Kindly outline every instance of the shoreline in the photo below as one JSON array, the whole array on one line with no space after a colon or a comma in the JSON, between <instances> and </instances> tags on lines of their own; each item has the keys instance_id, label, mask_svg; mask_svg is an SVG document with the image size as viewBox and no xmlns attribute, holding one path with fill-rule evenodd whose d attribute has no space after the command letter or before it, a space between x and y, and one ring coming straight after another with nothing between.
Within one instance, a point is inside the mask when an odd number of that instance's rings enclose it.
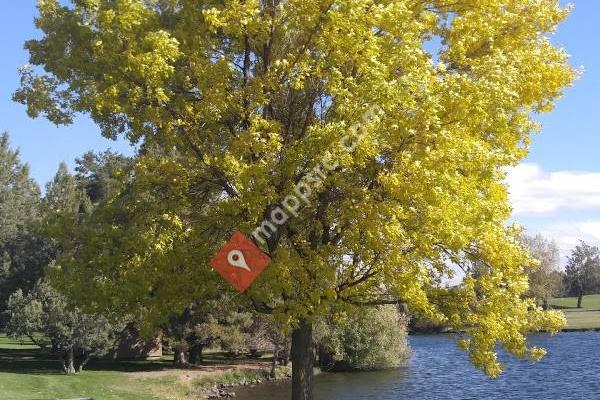
<instances>
[{"instance_id":1,"label":"shoreline","mask_svg":"<svg viewBox=\"0 0 600 400\"><path fill-rule=\"evenodd\" d=\"M408 333L409 336L428 335L441 335L458 334L462 334L467 333L464 331L445 330L441 331L413 331ZM583 327L579 328L565 328L560 330L556 334L562 333L585 332L600 332L600 327ZM533 333L548 333L550 332L544 331L530 332Z\"/></svg>"},{"instance_id":2,"label":"shoreline","mask_svg":"<svg viewBox=\"0 0 600 400\"><path fill-rule=\"evenodd\" d=\"M261 385L274 382L278 382L291 380L291 367L283 367L279 366L275 378L270 377L270 369L262 369L258 371L263 377L254 378L251 376L244 378L239 381L231 383L219 382L215 383L211 388L204 388L200 395L202 399L210 400L224 398L232 398L237 396L235 390L243 387Z\"/></svg>"},{"instance_id":3,"label":"shoreline","mask_svg":"<svg viewBox=\"0 0 600 400\"><path fill-rule=\"evenodd\" d=\"M195 398L208 400L235 397L235 388L287 380L291 377L291 368L278 366L276 370L276 377L272 379L270 362L259 364L223 364L216 366L200 366L183 369L173 369L145 372L132 372L127 374L129 379L137 385L142 385L148 387L152 393L158 394L162 398L168 400L178 400L182 398Z\"/></svg>"}]
</instances>

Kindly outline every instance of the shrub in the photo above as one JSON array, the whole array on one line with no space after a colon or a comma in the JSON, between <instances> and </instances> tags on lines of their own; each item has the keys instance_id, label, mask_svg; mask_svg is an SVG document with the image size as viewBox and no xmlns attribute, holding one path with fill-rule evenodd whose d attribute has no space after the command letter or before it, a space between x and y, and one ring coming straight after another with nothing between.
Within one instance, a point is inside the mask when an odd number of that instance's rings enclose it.
<instances>
[{"instance_id":1,"label":"shrub","mask_svg":"<svg viewBox=\"0 0 600 400\"><path fill-rule=\"evenodd\" d=\"M409 356L409 348L407 340L407 320L404 314L400 312L396 306L388 305L366 309L354 310L347 314L333 316L322 321L316 327L316 339L319 350L319 360L322 368L330 370L374 370L399 367Z\"/></svg>"}]
</instances>

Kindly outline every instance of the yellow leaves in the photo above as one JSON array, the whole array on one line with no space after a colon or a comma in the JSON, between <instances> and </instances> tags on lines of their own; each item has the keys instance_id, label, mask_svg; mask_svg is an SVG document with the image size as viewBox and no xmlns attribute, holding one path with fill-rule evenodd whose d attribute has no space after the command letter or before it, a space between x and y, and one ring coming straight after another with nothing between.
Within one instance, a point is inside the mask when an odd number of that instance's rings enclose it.
<instances>
[{"instance_id":1,"label":"yellow leaves","mask_svg":"<svg viewBox=\"0 0 600 400\"><path fill-rule=\"evenodd\" d=\"M157 58L159 57L171 62L176 60L180 53L178 46L179 46L177 39L173 38L169 33L163 30L160 30L149 33L144 39L142 45L147 47L148 51L154 53Z\"/></svg>"},{"instance_id":2,"label":"yellow leaves","mask_svg":"<svg viewBox=\"0 0 600 400\"><path fill-rule=\"evenodd\" d=\"M38 0L38 2L37 6L39 10L41 15L44 16L48 17L57 12L57 11L60 6L59 2L56 0Z\"/></svg>"},{"instance_id":3,"label":"yellow leaves","mask_svg":"<svg viewBox=\"0 0 600 400\"><path fill-rule=\"evenodd\" d=\"M460 339L457 343L458 347L465 351L469 349L469 347L470 343L468 339Z\"/></svg>"},{"instance_id":4,"label":"yellow leaves","mask_svg":"<svg viewBox=\"0 0 600 400\"><path fill-rule=\"evenodd\" d=\"M534 361L539 361L548 353L545 349L533 346L530 350L529 353L529 357Z\"/></svg>"},{"instance_id":5,"label":"yellow leaves","mask_svg":"<svg viewBox=\"0 0 600 400\"><path fill-rule=\"evenodd\" d=\"M563 52L549 45L547 36L569 11L560 8L556 1L514 1L506 5L495 1L487 1L488 7L477 7L459 14L453 19L452 28L448 40L448 48L442 54L442 58L463 65L460 69L472 71L476 78L486 80L500 94L496 100L511 104L513 108L525 105L541 112L551 110L551 103L539 100L555 98L561 93L555 89L568 86L574 77L572 69L565 68L566 56Z\"/></svg>"},{"instance_id":6,"label":"yellow leaves","mask_svg":"<svg viewBox=\"0 0 600 400\"><path fill-rule=\"evenodd\" d=\"M218 9L213 7L213 8L202 10L202 14L209 29L214 33L221 27L225 26L225 21L223 21L222 14Z\"/></svg>"},{"instance_id":7,"label":"yellow leaves","mask_svg":"<svg viewBox=\"0 0 600 400\"><path fill-rule=\"evenodd\" d=\"M523 335L538 328L554 332L564 321L559 314L543 313L521 297L528 288L523 269L530 261L515 239L516 230L504 226L510 211L502 172L526 156L530 133L537 128L530 113L548 111L575 76L565 52L553 46L547 38L567 13L555 0L485 0L406 2L291 0L272 6L270 2L226 0L199 8L197 2L178 2L169 15L141 0L79 1L71 8L59 9L56 1L40 2L44 38L29 45L34 64L48 71L49 77L25 76L18 100L28 104L33 114L45 113L56 121L68 121L68 112L90 112L110 137L124 132L133 140L142 139L150 152L138 160L123 216L118 214L117 199L107 205L104 217L127 224L97 222L98 230L89 232L89 248L113 248L118 241L120 254L85 255L109 283L113 267L125 272L133 294L123 294L123 305L143 303L149 309L164 311L192 300L199 290L211 290L189 270L206 271L211 252L237 228L249 232L325 159L337 165L327 171L270 247L274 261L248 295L273 307L279 323L288 326L322 312L340 301L359 302L391 296L408 304L411 310L469 331L471 341L463 343L475 364L494 377L502 370L494 351L498 342L517 356L537 358L542 352L528 348ZM470 274L455 288L446 285L460 267L468 271L474 265L483 269L481 275ZM362 138L350 151L339 143L343 137ZM375 105L383 112L370 119L363 118ZM146 299L150 287L157 291L156 298ZM202 277L212 284L210 273ZM185 296L177 286L189 289Z\"/></svg>"},{"instance_id":8,"label":"yellow leaves","mask_svg":"<svg viewBox=\"0 0 600 400\"><path fill-rule=\"evenodd\" d=\"M216 33L221 29L228 34L240 37L245 34L250 33L256 34L265 29L259 22L263 22L258 19L258 15L260 11L258 0L252 0L241 2L233 0L229 0L224 2L221 8L214 7L202 10L203 18L211 32Z\"/></svg>"},{"instance_id":9,"label":"yellow leaves","mask_svg":"<svg viewBox=\"0 0 600 400\"><path fill-rule=\"evenodd\" d=\"M564 314L560 311L543 311L533 305L531 309L534 310L528 316L529 329L534 330L548 332L553 334L557 333L566 326L566 319Z\"/></svg>"},{"instance_id":10,"label":"yellow leaves","mask_svg":"<svg viewBox=\"0 0 600 400\"><path fill-rule=\"evenodd\" d=\"M499 265L494 265L494 269L475 279L470 278L464 281L462 286L465 291L473 293L466 302L458 308L468 307L472 310L465 313L468 322L467 329L470 338L459 341L459 347L469 352L471 358L474 364L484 369L487 374L495 377L503 371L503 366L497 362L494 352L496 344L500 344L508 351L518 357L526 357L534 361L538 360L545 355L545 350L534 347L529 347L524 335L532 331L541 331L554 333L564 327L565 319L561 312L544 312L531 300L524 300L520 294L525 288L515 288L512 276L503 276L497 272ZM455 297L459 305L461 302L460 297Z\"/></svg>"}]
</instances>

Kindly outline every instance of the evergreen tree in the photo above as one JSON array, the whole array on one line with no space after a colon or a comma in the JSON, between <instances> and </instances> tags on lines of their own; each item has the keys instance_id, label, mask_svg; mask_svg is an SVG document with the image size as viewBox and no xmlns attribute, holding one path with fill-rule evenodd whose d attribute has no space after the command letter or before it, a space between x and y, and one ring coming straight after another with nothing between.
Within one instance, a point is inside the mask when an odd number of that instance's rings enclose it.
<instances>
[{"instance_id":1,"label":"evergreen tree","mask_svg":"<svg viewBox=\"0 0 600 400\"><path fill-rule=\"evenodd\" d=\"M80 187L74 175L69 172L66 163L62 162L59 167L54 177L46 186L46 194L43 200L42 205L43 218L42 219L42 230L45 237L52 242L57 253L59 253L65 237L74 238L76 227L81 221L82 217L91 211L92 206L90 201L86 194L84 189Z\"/></svg>"},{"instance_id":2,"label":"evergreen tree","mask_svg":"<svg viewBox=\"0 0 600 400\"><path fill-rule=\"evenodd\" d=\"M32 223L38 218L38 207L40 199L40 191L38 186L34 180L29 176L29 166L21 162L18 150L11 150L8 133L4 132L0 137L0 244L5 242L19 233L30 228Z\"/></svg>"},{"instance_id":3,"label":"evergreen tree","mask_svg":"<svg viewBox=\"0 0 600 400\"><path fill-rule=\"evenodd\" d=\"M29 175L29 166L21 162L18 151L10 148L8 133L3 133L0 137L0 317L10 294L19 289L26 291L32 288L42 274L44 268L52 258L52 250L46 241L37 233L37 226L40 216L40 191L38 185Z\"/></svg>"},{"instance_id":4,"label":"evergreen tree","mask_svg":"<svg viewBox=\"0 0 600 400\"><path fill-rule=\"evenodd\" d=\"M101 153L96 153L92 151L88 151L82 156L76 159L76 178L79 186L84 189L93 204L96 204L106 198L119 187L119 174L131 165L131 158L125 156L108 150Z\"/></svg>"},{"instance_id":5,"label":"evergreen tree","mask_svg":"<svg viewBox=\"0 0 600 400\"><path fill-rule=\"evenodd\" d=\"M59 167L52 181L46 185L46 195L44 199L44 211L47 213L69 214L74 215L80 212L82 204L86 201L83 192L78 186L78 182L73 175L69 173L66 163L62 162Z\"/></svg>"}]
</instances>

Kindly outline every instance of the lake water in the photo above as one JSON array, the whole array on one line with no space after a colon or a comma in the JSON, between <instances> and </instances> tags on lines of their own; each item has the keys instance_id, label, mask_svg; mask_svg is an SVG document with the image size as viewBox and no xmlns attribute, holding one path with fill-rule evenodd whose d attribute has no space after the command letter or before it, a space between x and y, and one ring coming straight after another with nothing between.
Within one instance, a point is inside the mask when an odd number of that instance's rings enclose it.
<instances>
[{"instance_id":1,"label":"lake water","mask_svg":"<svg viewBox=\"0 0 600 400\"><path fill-rule=\"evenodd\" d=\"M315 400L394 400L403 399L420 400L463 400L478 399L491 400L600 399L600 332L571 332L552 337L540 334L530 337L530 343L547 348L549 354L541 362L533 363L502 354L501 359L507 366L505 373L495 381L487 377L469 363L467 355L456 347L456 337L449 335L419 335L409 337L413 354L407 365L397 370L373 373L323 374L316 377ZM236 390L238 400L286 400L291 398L289 382L262 385Z\"/></svg>"}]
</instances>

